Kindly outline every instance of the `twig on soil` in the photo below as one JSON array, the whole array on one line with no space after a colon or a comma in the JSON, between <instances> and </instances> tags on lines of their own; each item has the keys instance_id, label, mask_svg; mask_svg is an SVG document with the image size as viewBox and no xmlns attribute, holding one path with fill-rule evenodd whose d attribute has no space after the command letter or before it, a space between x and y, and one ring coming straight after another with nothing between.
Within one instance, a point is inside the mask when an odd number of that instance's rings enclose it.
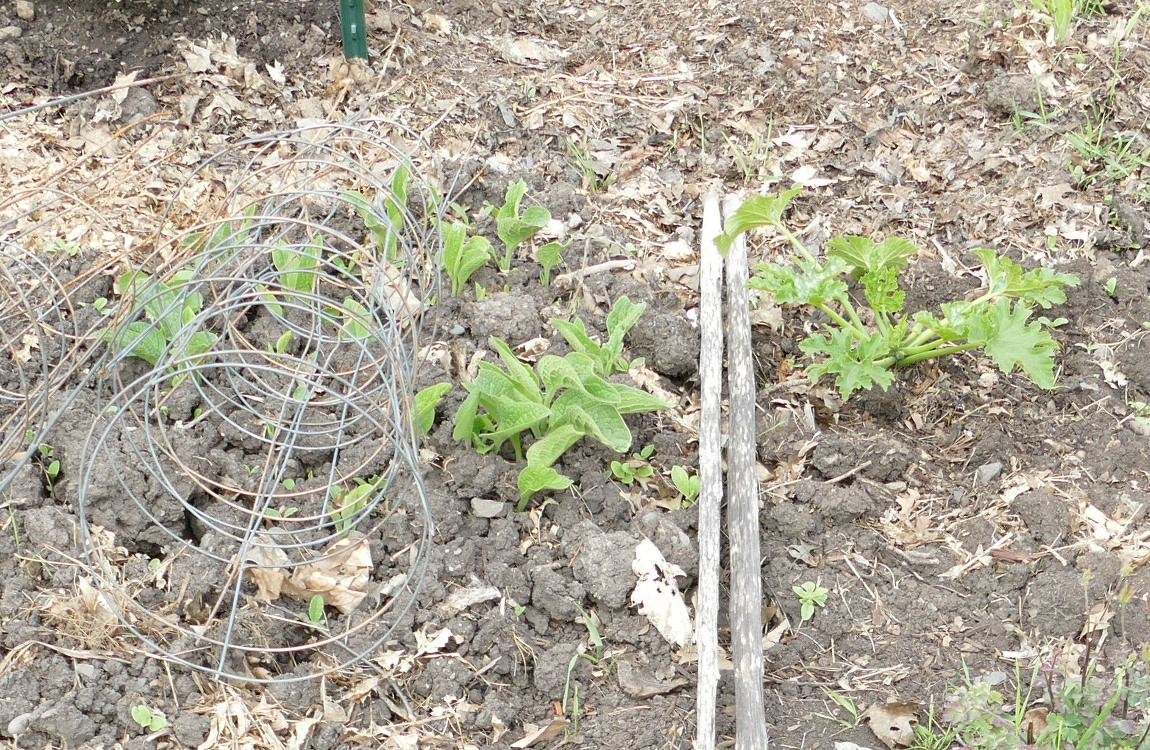
<instances>
[{"instance_id":1,"label":"twig on soil","mask_svg":"<svg viewBox=\"0 0 1150 750\"><path fill-rule=\"evenodd\" d=\"M587 276L617 270L633 270L636 265L635 259L614 259L558 275L554 279L555 284L561 286L572 286Z\"/></svg>"},{"instance_id":2,"label":"twig on soil","mask_svg":"<svg viewBox=\"0 0 1150 750\"><path fill-rule=\"evenodd\" d=\"M699 434L699 469L700 483L698 533L699 555L696 645L698 657L698 678L696 708L696 750L713 750L715 746L715 706L718 678L717 626L719 605L722 481L721 428L723 334L722 325L722 259L714 245L714 240L721 232L721 217L717 196L711 195L705 201L701 237L700 300L700 367L701 416Z\"/></svg>"},{"instance_id":3,"label":"twig on soil","mask_svg":"<svg viewBox=\"0 0 1150 750\"><path fill-rule=\"evenodd\" d=\"M138 87L186 76L186 73L175 73L152 78L115 83L105 87L50 100L40 104L0 114L0 122L47 108L63 106L85 98L102 95L127 88Z\"/></svg>"},{"instance_id":4,"label":"twig on soil","mask_svg":"<svg viewBox=\"0 0 1150 750\"><path fill-rule=\"evenodd\" d=\"M835 484L851 477L857 473L871 466L873 462L868 460L844 473L830 479L824 481L825 484Z\"/></svg>"}]
</instances>

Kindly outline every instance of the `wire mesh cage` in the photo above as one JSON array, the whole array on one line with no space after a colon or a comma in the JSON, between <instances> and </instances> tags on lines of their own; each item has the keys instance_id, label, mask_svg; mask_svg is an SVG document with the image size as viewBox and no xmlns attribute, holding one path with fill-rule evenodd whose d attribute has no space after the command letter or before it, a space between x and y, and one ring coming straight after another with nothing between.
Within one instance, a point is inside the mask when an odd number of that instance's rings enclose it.
<instances>
[{"instance_id":1,"label":"wire mesh cage","mask_svg":"<svg viewBox=\"0 0 1150 750\"><path fill-rule=\"evenodd\" d=\"M369 658L413 605L426 565L433 524L420 476L413 397L420 344L439 285L436 260L441 200L427 154L380 134L381 123L319 125L243 141L204 162L169 204L168 227L182 226L144 262L115 276L114 305L97 334L101 354L94 366L95 405L75 488L86 557L107 603L128 629L166 658L222 676L261 681L306 679ZM128 573L130 552L153 559L150 585ZM188 220L191 206L213 210L217 218Z\"/></svg>"}]
</instances>

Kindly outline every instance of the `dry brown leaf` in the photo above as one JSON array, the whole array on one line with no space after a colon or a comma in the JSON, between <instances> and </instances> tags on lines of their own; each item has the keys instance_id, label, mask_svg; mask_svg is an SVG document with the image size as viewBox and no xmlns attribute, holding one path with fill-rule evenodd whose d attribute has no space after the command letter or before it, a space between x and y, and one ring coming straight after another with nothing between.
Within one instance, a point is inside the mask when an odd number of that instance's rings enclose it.
<instances>
[{"instance_id":1,"label":"dry brown leaf","mask_svg":"<svg viewBox=\"0 0 1150 750\"><path fill-rule=\"evenodd\" d=\"M686 678L678 677L665 681L657 678L645 670L641 670L633 666L626 659L621 659L616 664L619 687L629 696L636 699L644 699L659 695L665 694L685 685L689 682Z\"/></svg>"},{"instance_id":2,"label":"dry brown leaf","mask_svg":"<svg viewBox=\"0 0 1150 750\"><path fill-rule=\"evenodd\" d=\"M260 534L246 556L245 563L259 567L248 567L246 571L258 587L256 597L259 601L272 602L280 597L287 576L284 570L290 563L288 556L271 538Z\"/></svg>"},{"instance_id":3,"label":"dry brown leaf","mask_svg":"<svg viewBox=\"0 0 1150 750\"><path fill-rule=\"evenodd\" d=\"M521 749L543 744L559 736L567 728L569 721L564 717L555 717L548 725L541 727L525 722L523 727L526 734L523 738L511 744L510 748Z\"/></svg>"},{"instance_id":4,"label":"dry brown leaf","mask_svg":"<svg viewBox=\"0 0 1150 750\"><path fill-rule=\"evenodd\" d=\"M293 570L291 576L282 583L283 594L307 601L317 594L323 597L325 604L332 606L345 614L352 612L366 598L370 572L372 565L370 550L362 534L353 533L331 545L316 562L296 566Z\"/></svg>"},{"instance_id":5,"label":"dry brown leaf","mask_svg":"<svg viewBox=\"0 0 1150 750\"><path fill-rule=\"evenodd\" d=\"M869 727L876 737L892 750L898 747L906 747L912 744L914 737L914 727L917 723L917 704L891 702L889 703L872 705L865 714Z\"/></svg>"},{"instance_id":6,"label":"dry brown leaf","mask_svg":"<svg viewBox=\"0 0 1150 750\"><path fill-rule=\"evenodd\" d=\"M539 63L554 62L565 58L570 54L566 51L551 47L529 37L505 37L500 47L500 52L507 61L515 64L534 67Z\"/></svg>"}]
</instances>

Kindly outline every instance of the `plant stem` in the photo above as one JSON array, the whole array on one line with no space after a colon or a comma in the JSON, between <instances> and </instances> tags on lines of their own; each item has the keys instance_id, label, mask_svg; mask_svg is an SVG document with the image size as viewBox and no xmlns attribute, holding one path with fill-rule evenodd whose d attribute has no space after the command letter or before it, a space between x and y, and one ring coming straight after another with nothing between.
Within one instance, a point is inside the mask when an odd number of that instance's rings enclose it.
<instances>
[{"instance_id":1,"label":"plant stem","mask_svg":"<svg viewBox=\"0 0 1150 750\"><path fill-rule=\"evenodd\" d=\"M817 259L813 256L796 236L781 222L773 226L809 261L817 263Z\"/></svg>"},{"instance_id":2,"label":"plant stem","mask_svg":"<svg viewBox=\"0 0 1150 750\"><path fill-rule=\"evenodd\" d=\"M940 346L943 342L939 339L938 344L910 354L904 354L895 361L895 367L906 367L924 360L941 357L966 351L977 348L983 344L979 343L970 343L948 346Z\"/></svg>"}]
</instances>

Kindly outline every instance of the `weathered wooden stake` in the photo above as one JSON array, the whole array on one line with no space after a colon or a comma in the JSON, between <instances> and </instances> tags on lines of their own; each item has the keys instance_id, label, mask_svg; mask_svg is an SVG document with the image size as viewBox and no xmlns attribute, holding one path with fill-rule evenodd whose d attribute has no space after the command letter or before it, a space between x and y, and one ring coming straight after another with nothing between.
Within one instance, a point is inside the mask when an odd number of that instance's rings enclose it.
<instances>
[{"instance_id":1,"label":"weathered wooden stake","mask_svg":"<svg viewBox=\"0 0 1150 750\"><path fill-rule=\"evenodd\" d=\"M699 557L696 636L698 663L696 750L715 750L715 707L718 677L717 623L718 619L721 528L721 506L723 498L721 439L723 333L722 308L722 257L714 245L714 239L723 231L718 197L712 194L705 199L700 246L700 369L701 419L699 443L699 468L700 482L698 534Z\"/></svg>"},{"instance_id":2,"label":"weathered wooden stake","mask_svg":"<svg viewBox=\"0 0 1150 750\"><path fill-rule=\"evenodd\" d=\"M763 689L764 674L758 492L756 473L756 397L751 345L751 329L748 284L749 276L745 241L740 237L732 244L726 260L729 425L727 445L727 526L731 575L729 606L735 670L736 717L736 750L768 750ZM728 198L723 208L728 217L738 207L739 201Z\"/></svg>"}]
</instances>

